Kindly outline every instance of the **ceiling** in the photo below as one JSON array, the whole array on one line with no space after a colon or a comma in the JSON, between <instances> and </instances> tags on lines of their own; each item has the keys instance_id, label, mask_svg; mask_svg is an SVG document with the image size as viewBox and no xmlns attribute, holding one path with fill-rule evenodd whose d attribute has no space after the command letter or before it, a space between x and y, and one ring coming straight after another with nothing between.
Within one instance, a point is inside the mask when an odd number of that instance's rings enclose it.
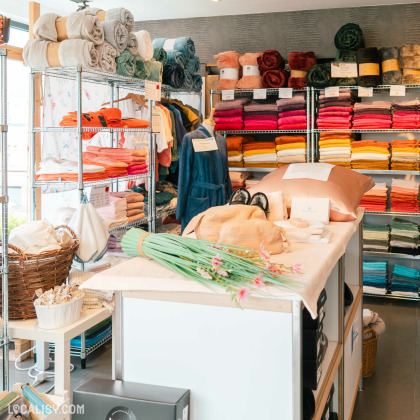
<instances>
[{"instance_id":1,"label":"ceiling","mask_svg":"<svg viewBox=\"0 0 420 420\"><path fill-rule=\"evenodd\" d=\"M133 13L136 21L185 18L245 14L278 12L323 9L347 7L354 7L398 4L393 0L297 0L293 1L287 0L224 0L217 2L209 0L123 0L118 3ZM14 0L0 6L0 12L16 20L28 23L28 8L29 0ZM64 15L68 14L77 9L77 5L69 0L38 0L41 4L41 13L54 12ZM107 9L115 7L116 0L93 0L91 5L98 8ZM418 3L420 0L405 0L400 3Z\"/></svg>"}]
</instances>

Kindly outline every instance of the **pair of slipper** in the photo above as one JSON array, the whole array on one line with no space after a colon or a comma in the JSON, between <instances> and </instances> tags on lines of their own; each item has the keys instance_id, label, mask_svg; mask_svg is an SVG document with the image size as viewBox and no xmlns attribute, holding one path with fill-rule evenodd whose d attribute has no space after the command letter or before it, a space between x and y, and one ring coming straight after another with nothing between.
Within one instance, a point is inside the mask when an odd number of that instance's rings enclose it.
<instances>
[{"instance_id":1,"label":"pair of slipper","mask_svg":"<svg viewBox=\"0 0 420 420\"><path fill-rule=\"evenodd\" d=\"M260 207L265 213L267 217L269 210L269 205L267 196L263 193L260 192L255 194L251 197L249 191L244 188L238 188L232 195L229 201L230 205L240 204L241 205L252 205Z\"/></svg>"}]
</instances>

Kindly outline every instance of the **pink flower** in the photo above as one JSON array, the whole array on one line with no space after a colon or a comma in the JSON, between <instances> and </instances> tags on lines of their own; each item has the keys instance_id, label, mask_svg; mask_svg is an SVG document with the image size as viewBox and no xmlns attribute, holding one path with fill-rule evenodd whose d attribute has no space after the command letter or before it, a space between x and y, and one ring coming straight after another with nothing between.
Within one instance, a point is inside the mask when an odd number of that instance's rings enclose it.
<instances>
[{"instance_id":1,"label":"pink flower","mask_svg":"<svg viewBox=\"0 0 420 420\"><path fill-rule=\"evenodd\" d=\"M264 279L262 278L262 274L260 273L254 278L253 282L254 286L258 288L264 285L265 283Z\"/></svg>"},{"instance_id":2,"label":"pink flower","mask_svg":"<svg viewBox=\"0 0 420 420\"><path fill-rule=\"evenodd\" d=\"M249 289L245 287L241 289L240 289L238 293L238 297L240 301L243 301L250 293Z\"/></svg>"},{"instance_id":3,"label":"pink flower","mask_svg":"<svg viewBox=\"0 0 420 420\"><path fill-rule=\"evenodd\" d=\"M297 264L297 263L293 265L292 268L293 273L298 274L301 272L301 264Z\"/></svg>"},{"instance_id":4,"label":"pink flower","mask_svg":"<svg viewBox=\"0 0 420 420\"><path fill-rule=\"evenodd\" d=\"M259 254L262 259L266 261L269 261L271 256L271 252L265 250L264 247L264 243L263 241L260 245L260 247Z\"/></svg>"},{"instance_id":5,"label":"pink flower","mask_svg":"<svg viewBox=\"0 0 420 420\"><path fill-rule=\"evenodd\" d=\"M213 269L217 269L221 266L222 260L222 259L220 255L221 254L217 254L212 260L212 267Z\"/></svg>"}]
</instances>

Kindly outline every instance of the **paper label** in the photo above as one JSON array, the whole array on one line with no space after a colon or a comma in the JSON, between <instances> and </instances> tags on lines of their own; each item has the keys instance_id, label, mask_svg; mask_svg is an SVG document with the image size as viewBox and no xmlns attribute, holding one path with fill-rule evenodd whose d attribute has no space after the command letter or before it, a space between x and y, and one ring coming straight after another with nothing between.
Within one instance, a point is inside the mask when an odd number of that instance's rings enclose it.
<instances>
[{"instance_id":1,"label":"paper label","mask_svg":"<svg viewBox=\"0 0 420 420\"><path fill-rule=\"evenodd\" d=\"M243 67L243 76L258 76L260 75L260 71L257 65L246 65L244 66Z\"/></svg>"},{"instance_id":2,"label":"paper label","mask_svg":"<svg viewBox=\"0 0 420 420\"><path fill-rule=\"evenodd\" d=\"M390 89L390 96L405 96L406 94L406 86L404 85L392 85Z\"/></svg>"},{"instance_id":3,"label":"paper label","mask_svg":"<svg viewBox=\"0 0 420 420\"><path fill-rule=\"evenodd\" d=\"M288 168L283 177L283 179L304 179L304 178L317 180L322 181L327 181L330 175L331 171L334 166L329 164L323 163L298 163L296 164L290 164Z\"/></svg>"},{"instance_id":4,"label":"paper label","mask_svg":"<svg viewBox=\"0 0 420 420\"><path fill-rule=\"evenodd\" d=\"M334 78L353 78L358 76L358 72L357 63L349 62L337 62L335 63L331 63L331 77Z\"/></svg>"},{"instance_id":5,"label":"paper label","mask_svg":"<svg viewBox=\"0 0 420 420\"><path fill-rule=\"evenodd\" d=\"M183 419L181 420L188 420L189 410L189 406L187 405L183 410Z\"/></svg>"},{"instance_id":6,"label":"paper label","mask_svg":"<svg viewBox=\"0 0 420 420\"><path fill-rule=\"evenodd\" d=\"M359 76L379 76L380 74L380 70L379 63L360 63L359 66Z\"/></svg>"},{"instance_id":7,"label":"paper label","mask_svg":"<svg viewBox=\"0 0 420 420\"><path fill-rule=\"evenodd\" d=\"M339 97L340 91L339 87L337 86L335 87L329 87L325 88L325 97Z\"/></svg>"},{"instance_id":8,"label":"paper label","mask_svg":"<svg viewBox=\"0 0 420 420\"><path fill-rule=\"evenodd\" d=\"M307 72L305 71L295 70L291 70L290 73L290 77L301 78L302 78L306 77Z\"/></svg>"},{"instance_id":9,"label":"paper label","mask_svg":"<svg viewBox=\"0 0 420 420\"><path fill-rule=\"evenodd\" d=\"M400 68L399 61L396 59L389 59L391 60L386 60L382 62L382 72L396 71L400 71L401 70Z\"/></svg>"},{"instance_id":10,"label":"paper label","mask_svg":"<svg viewBox=\"0 0 420 420\"><path fill-rule=\"evenodd\" d=\"M403 69L403 74L404 76L409 75L420 75L420 69Z\"/></svg>"},{"instance_id":11,"label":"paper label","mask_svg":"<svg viewBox=\"0 0 420 420\"><path fill-rule=\"evenodd\" d=\"M234 90L222 90L222 100L233 100L234 98Z\"/></svg>"},{"instance_id":12,"label":"paper label","mask_svg":"<svg viewBox=\"0 0 420 420\"><path fill-rule=\"evenodd\" d=\"M292 98L293 96L293 88L279 88L279 98Z\"/></svg>"},{"instance_id":13,"label":"paper label","mask_svg":"<svg viewBox=\"0 0 420 420\"><path fill-rule=\"evenodd\" d=\"M109 185L93 186L92 186L90 191L89 198L89 202L93 207L98 208L104 207L109 205L110 203L110 185L108 184Z\"/></svg>"},{"instance_id":14,"label":"paper label","mask_svg":"<svg viewBox=\"0 0 420 420\"><path fill-rule=\"evenodd\" d=\"M254 89L253 94L253 98L256 99L266 99L267 95L266 89Z\"/></svg>"},{"instance_id":15,"label":"paper label","mask_svg":"<svg viewBox=\"0 0 420 420\"><path fill-rule=\"evenodd\" d=\"M151 120L152 126L152 133L160 133L161 129L161 125L160 127L161 121L161 115L160 115L158 107L153 107L152 112L152 122Z\"/></svg>"},{"instance_id":16,"label":"paper label","mask_svg":"<svg viewBox=\"0 0 420 420\"><path fill-rule=\"evenodd\" d=\"M218 150L218 147L214 137L208 137L210 138L202 139L192 139L193 146L195 153L202 152Z\"/></svg>"},{"instance_id":17,"label":"paper label","mask_svg":"<svg viewBox=\"0 0 420 420\"><path fill-rule=\"evenodd\" d=\"M238 80L239 78L239 69L235 68L224 68L220 70L220 80L227 79L234 80Z\"/></svg>"},{"instance_id":18,"label":"paper label","mask_svg":"<svg viewBox=\"0 0 420 420\"><path fill-rule=\"evenodd\" d=\"M166 51L170 51L174 50L174 45L176 41L176 39L166 39L165 43L164 41L163 49Z\"/></svg>"},{"instance_id":19,"label":"paper label","mask_svg":"<svg viewBox=\"0 0 420 420\"><path fill-rule=\"evenodd\" d=\"M292 198L291 211L291 218L301 218L307 220L311 220L324 223L328 223L330 214L330 203L328 198Z\"/></svg>"},{"instance_id":20,"label":"paper label","mask_svg":"<svg viewBox=\"0 0 420 420\"><path fill-rule=\"evenodd\" d=\"M359 86L358 89L358 96L361 97L372 97L373 95L373 87L363 87Z\"/></svg>"},{"instance_id":21,"label":"paper label","mask_svg":"<svg viewBox=\"0 0 420 420\"><path fill-rule=\"evenodd\" d=\"M160 101L161 99L161 83L157 82L154 82L146 80L145 83L145 99L148 100Z\"/></svg>"}]
</instances>

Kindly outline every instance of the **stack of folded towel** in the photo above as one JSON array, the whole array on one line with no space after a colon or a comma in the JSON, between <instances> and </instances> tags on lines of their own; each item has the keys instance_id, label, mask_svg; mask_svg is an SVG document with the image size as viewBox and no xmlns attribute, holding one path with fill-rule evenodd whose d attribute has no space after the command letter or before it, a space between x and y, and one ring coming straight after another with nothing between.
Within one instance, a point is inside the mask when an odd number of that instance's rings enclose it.
<instances>
[{"instance_id":1,"label":"stack of folded towel","mask_svg":"<svg viewBox=\"0 0 420 420\"><path fill-rule=\"evenodd\" d=\"M144 197L142 194L133 192L111 192L111 197L122 198L126 199L127 206L126 215L127 219L127 223L132 223L140 220L145 217L144 206L145 208Z\"/></svg>"},{"instance_id":2,"label":"stack of folded towel","mask_svg":"<svg viewBox=\"0 0 420 420\"><path fill-rule=\"evenodd\" d=\"M228 163L230 167L244 167L243 152L243 145L254 140L251 136L231 136L226 138L228 154Z\"/></svg>"},{"instance_id":3,"label":"stack of folded towel","mask_svg":"<svg viewBox=\"0 0 420 420\"><path fill-rule=\"evenodd\" d=\"M390 156L390 143L384 141L364 140L353 142L351 148L352 156L351 154L352 169L370 169L385 170L389 169Z\"/></svg>"},{"instance_id":4,"label":"stack of folded towel","mask_svg":"<svg viewBox=\"0 0 420 420\"><path fill-rule=\"evenodd\" d=\"M419 287L420 271L415 269L395 264L392 274L391 281L391 294L395 295L415 297L419 297Z\"/></svg>"},{"instance_id":5,"label":"stack of folded towel","mask_svg":"<svg viewBox=\"0 0 420 420\"><path fill-rule=\"evenodd\" d=\"M385 295L387 291L388 264L388 261L369 262L363 261L363 292L368 293L381 295Z\"/></svg>"},{"instance_id":6,"label":"stack of folded towel","mask_svg":"<svg viewBox=\"0 0 420 420\"><path fill-rule=\"evenodd\" d=\"M125 198L121 198L112 196L110 198L110 203L108 206L102 207L96 209L98 213L103 219L107 229L111 229L128 223L128 219L126 214L127 210L127 202Z\"/></svg>"},{"instance_id":7,"label":"stack of folded towel","mask_svg":"<svg viewBox=\"0 0 420 420\"><path fill-rule=\"evenodd\" d=\"M388 252L389 248L390 229L388 225L375 225L363 223L363 251L384 252Z\"/></svg>"},{"instance_id":8,"label":"stack of folded towel","mask_svg":"<svg viewBox=\"0 0 420 420\"><path fill-rule=\"evenodd\" d=\"M297 93L291 98L287 98L279 99L276 103L278 107L278 130L307 130L306 93Z\"/></svg>"},{"instance_id":9,"label":"stack of folded towel","mask_svg":"<svg viewBox=\"0 0 420 420\"><path fill-rule=\"evenodd\" d=\"M390 198L391 196L391 211L395 212L414 213L419 213L419 183L415 181L412 181L400 179L393 179L392 181Z\"/></svg>"},{"instance_id":10,"label":"stack of folded towel","mask_svg":"<svg viewBox=\"0 0 420 420\"><path fill-rule=\"evenodd\" d=\"M390 227L391 227L391 240L390 244L391 248L391 252L398 253L413 255L420 255L420 239L419 224L402 219L396 218L392 220Z\"/></svg>"},{"instance_id":11,"label":"stack of folded towel","mask_svg":"<svg viewBox=\"0 0 420 420\"><path fill-rule=\"evenodd\" d=\"M391 117L391 102L383 101L369 101L367 102L361 102L355 103L353 111L354 112L353 121L353 129L374 129L372 130L381 129L390 129L392 124Z\"/></svg>"},{"instance_id":12,"label":"stack of folded towel","mask_svg":"<svg viewBox=\"0 0 420 420\"><path fill-rule=\"evenodd\" d=\"M420 101L417 99L410 101L400 101L394 100L392 106L393 110L392 119L392 129L418 129L420 126Z\"/></svg>"},{"instance_id":13,"label":"stack of folded towel","mask_svg":"<svg viewBox=\"0 0 420 420\"><path fill-rule=\"evenodd\" d=\"M418 171L420 168L420 142L416 139L411 140L392 140L391 147L392 145L391 164L391 170L407 170Z\"/></svg>"},{"instance_id":14,"label":"stack of folded towel","mask_svg":"<svg viewBox=\"0 0 420 420\"><path fill-rule=\"evenodd\" d=\"M291 163L306 163L306 152L307 144L305 135L284 135L282 136L276 137L275 142L276 144L277 160L280 166Z\"/></svg>"},{"instance_id":15,"label":"stack of folded towel","mask_svg":"<svg viewBox=\"0 0 420 420\"><path fill-rule=\"evenodd\" d=\"M245 130L277 130L277 118L278 108L276 103L269 103L261 104L253 100L252 102L244 106L244 124Z\"/></svg>"},{"instance_id":16,"label":"stack of folded towel","mask_svg":"<svg viewBox=\"0 0 420 420\"><path fill-rule=\"evenodd\" d=\"M223 131L226 130L242 130L244 126L244 105L250 102L250 98L241 98L233 100L223 100L216 103L215 108L214 121L215 119L215 130Z\"/></svg>"},{"instance_id":17,"label":"stack of folded towel","mask_svg":"<svg viewBox=\"0 0 420 420\"><path fill-rule=\"evenodd\" d=\"M339 132L338 133L332 132L325 132L319 134L319 152L320 154L319 161L322 162L345 167L351 169L351 147L353 139L351 133Z\"/></svg>"},{"instance_id":18,"label":"stack of folded towel","mask_svg":"<svg viewBox=\"0 0 420 420\"><path fill-rule=\"evenodd\" d=\"M245 183L247 179L251 176L251 172L229 172L230 179L232 184L232 187L234 191L239 188L244 188L246 184Z\"/></svg>"},{"instance_id":19,"label":"stack of folded towel","mask_svg":"<svg viewBox=\"0 0 420 420\"><path fill-rule=\"evenodd\" d=\"M103 166L105 169L106 174L108 178L113 178L127 176L128 174L127 170L128 164L124 162L119 161L113 158L98 155L98 154L90 152L83 152L83 163L86 164L96 165Z\"/></svg>"},{"instance_id":20,"label":"stack of folded towel","mask_svg":"<svg viewBox=\"0 0 420 420\"><path fill-rule=\"evenodd\" d=\"M269 168L273 167L277 167L276 145L275 142L269 141L254 141L243 145L245 167L265 167Z\"/></svg>"},{"instance_id":21,"label":"stack of folded towel","mask_svg":"<svg viewBox=\"0 0 420 420\"><path fill-rule=\"evenodd\" d=\"M317 125L318 129L350 129L352 126L352 114L354 101L354 97L350 89L340 89L339 96L337 97L325 97L325 91L320 91L319 102L319 112L317 120Z\"/></svg>"},{"instance_id":22,"label":"stack of folded towel","mask_svg":"<svg viewBox=\"0 0 420 420\"><path fill-rule=\"evenodd\" d=\"M376 183L374 187L366 193L363 196L360 202L359 207L363 207L367 210L365 211L383 212L387 210L388 188L386 183Z\"/></svg>"}]
</instances>

